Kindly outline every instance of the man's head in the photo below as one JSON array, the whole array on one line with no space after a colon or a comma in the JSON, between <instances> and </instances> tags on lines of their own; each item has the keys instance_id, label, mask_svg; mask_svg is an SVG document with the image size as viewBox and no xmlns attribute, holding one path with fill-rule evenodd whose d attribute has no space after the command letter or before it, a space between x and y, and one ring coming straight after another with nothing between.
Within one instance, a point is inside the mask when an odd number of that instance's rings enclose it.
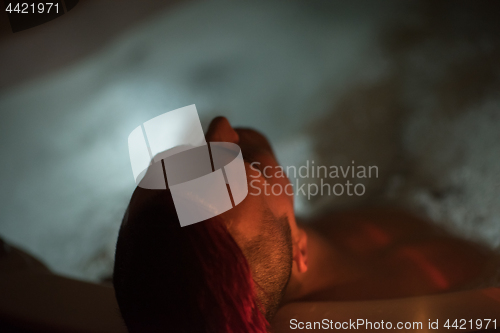
<instances>
[{"instance_id":1,"label":"man's head","mask_svg":"<svg viewBox=\"0 0 500 333\"><path fill-rule=\"evenodd\" d=\"M292 261L295 270L304 271L306 267L304 239L300 237L293 213L293 197L285 194L279 196L250 193L238 206L214 218L185 227L180 227L170 193L166 191L145 190L138 188L133 195L123 221L117 245L114 278L117 299L124 319L130 331L151 332L169 330L177 332L265 332L268 319L274 315L282 299L292 271ZM207 141L220 141L237 143L241 147L249 182L258 179L253 185L263 187L270 184L288 185L288 178L266 177L249 164L256 161L260 167L278 165L267 140L257 132L250 130L233 130L225 118L216 118L211 124L207 134Z\"/></svg>"}]
</instances>

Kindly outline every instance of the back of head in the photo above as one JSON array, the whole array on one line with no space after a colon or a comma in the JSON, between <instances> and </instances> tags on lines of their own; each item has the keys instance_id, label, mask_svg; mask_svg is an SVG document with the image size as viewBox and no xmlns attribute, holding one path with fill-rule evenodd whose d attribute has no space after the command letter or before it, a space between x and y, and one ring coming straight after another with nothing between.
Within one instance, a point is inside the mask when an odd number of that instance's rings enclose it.
<instances>
[{"instance_id":1,"label":"back of head","mask_svg":"<svg viewBox=\"0 0 500 333\"><path fill-rule=\"evenodd\" d=\"M266 332L268 324L260 309L247 260L222 221L219 217L184 227L180 227L170 193L166 191L145 190L138 188L134 193L124 218L117 242L114 272L114 283L116 295L120 310L129 332L147 333L152 332L212 332L216 333L231 332Z\"/></svg>"}]
</instances>

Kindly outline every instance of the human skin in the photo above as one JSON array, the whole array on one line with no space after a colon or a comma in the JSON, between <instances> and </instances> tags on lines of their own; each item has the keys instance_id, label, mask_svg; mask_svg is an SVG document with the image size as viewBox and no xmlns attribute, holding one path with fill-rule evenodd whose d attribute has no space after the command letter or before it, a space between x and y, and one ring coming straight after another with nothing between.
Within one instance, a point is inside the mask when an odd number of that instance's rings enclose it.
<instances>
[{"instance_id":1,"label":"human skin","mask_svg":"<svg viewBox=\"0 0 500 333\"><path fill-rule=\"evenodd\" d=\"M264 213L268 208L276 218L287 217L291 229L293 248L293 265L283 303L303 300L326 301L382 299L425 295L473 288L481 283L485 284L494 273L498 262L498 256L477 244L453 237L427 222L401 210L390 208L360 209L329 214L303 224L297 222L293 206L293 195L284 191L279 195L265 195L263 190L260 195L249 195L236 207L222 215L236 241L240 246L258 236L265 220ZM267 139L257 131L232 127L226 118L219 117L212 120L206 135L206 141L223 141L238 144L242 150L248 182L256 180L253 186L271 186L278 183L283 189L289 183L288 177L275 177L274 172L263 174L262 170L267 167L274 171L279 165Z\"/></svg>"},{"instance_id":2,"label":"human skin","mask_svg":"<svg viewBox=\"0 0 500 333\"><path fill-rule=\"evenodd\" d=\"M220 216L225 220L229 230L241 248L243 243L254 239L259 236L265 222L266 224L265 214L267 210L277 219L287 218L290 227L293 246L293 267L292 272L303 273L307 271L307 236L303 229L299 228L296 221L293 206L293 195L283 194L278 196L254 195L249 195L238 205ZM263 135L254 130L241 128L233 129L226 118L219 117L212 120L206 135L207 142L231 142L239 145L242 152L248 182L257 180L256 184L262 189L267 185L271 186L277 184L283 187L290 183L287 177L265 177L262 173L250 165L254 162L258 162L261 168L268 166L275 168L279 165L268 141Z\"/></svg>"},{"instance_id":3,"label":"human skin","mask_svg":"<svg viewBox=\"0 0 500 333\"><path fill-rule=\"evenodd\" d=\"M287 300L332 301L376 300L427 295L489 287L498 283L495 279L500 262L499 257L496 253L479 244L455 237L434 225L404 210L388 207L368 207L351 210L333 212L309 221L306 228L309 240L309 270L301 278L304 283L297 284ZM306 284L312 280L314 275L314 285Z\"/></svg>"}]
</instances>

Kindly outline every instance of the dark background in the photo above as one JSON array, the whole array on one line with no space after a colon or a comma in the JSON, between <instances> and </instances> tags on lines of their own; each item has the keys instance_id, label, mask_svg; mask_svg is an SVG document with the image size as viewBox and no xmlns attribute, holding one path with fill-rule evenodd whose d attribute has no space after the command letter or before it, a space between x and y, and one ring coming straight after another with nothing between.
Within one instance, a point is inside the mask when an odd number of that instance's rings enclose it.
<instances>
[{"instance_id":1,"label":"dark background","mask_svg":"<svg viewBox=\"0 0 500 333\"><path fill-rule=\"evenodd\" d=\"M195 103L205 126L214 115L226 115L233 124L255 127L269 136L283 165L302 165L308 160L324 165L378 165L380 178L364 180L368 192L362 197L334 197L296 198L298 214L309 215L322 210L374 203L401 205L465 238L477 240L493 249L500 245L500 71L500 10L498 1L312 1L200 2L83 0L69 12L50 22L12 34L5 12L0 14L0 236L40 257L55 272L95 282L110 275L118 226L134 186L127 148L127 135L138 125L161 113Z\"/></svg>"}]
</instances>

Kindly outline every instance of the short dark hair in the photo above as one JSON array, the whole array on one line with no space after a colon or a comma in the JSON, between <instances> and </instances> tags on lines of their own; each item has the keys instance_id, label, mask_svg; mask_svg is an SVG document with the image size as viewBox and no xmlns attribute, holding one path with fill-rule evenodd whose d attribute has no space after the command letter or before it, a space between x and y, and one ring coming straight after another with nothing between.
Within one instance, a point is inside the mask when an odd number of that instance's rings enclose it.
<instances>
[{"instance_id":1,"label":"short dark hair","mask_svg":"<svg viewBox=\"0 0 500 333\"><path fill-rule=\"evenodd\" d=\"M266 332L270 326L263 313L265 305L259 303L251 268L243 252L231 235L220 216L185 227L180 227L170 192L166 191L146 190L138 188L134 193L124 217L117 241L113 281L119 308L129 332L212 332L216 333L229 332ZM255 242L246 248L251 261L262 259L261 250L262 242ZM271 291L272 297L279 299L288 280L291 269L291 240L290 249L285 251L290 262L285 283L280 282L278 287L283 290ZM266 294L272 290L273 278L262 279L260 291ZM270 275L274 273L268 263L255 266L257 270ZM276 299L262 303L277 304Z\"/></svg>"}]
</instances>

